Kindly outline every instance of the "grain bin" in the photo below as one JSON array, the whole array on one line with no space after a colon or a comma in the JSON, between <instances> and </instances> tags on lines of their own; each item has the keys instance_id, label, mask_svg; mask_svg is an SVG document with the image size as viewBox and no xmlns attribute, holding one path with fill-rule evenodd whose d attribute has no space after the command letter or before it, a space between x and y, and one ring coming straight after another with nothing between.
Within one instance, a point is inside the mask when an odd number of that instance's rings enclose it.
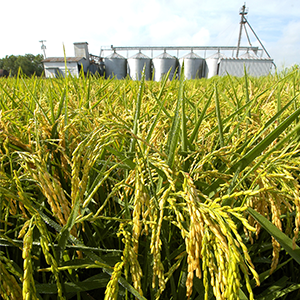
<instances>
[{"instance_id":1,"label":"grain bin","mask_svg":"<svg viewBox=\"0 0 300 300\"><path fill-rule=\"evenodd\" d=\"M151 59L147 56L140 52L135 55L129 58L128 59L128 68L131 79L136 80L140 80L144 66L145 66L145 79L150 81L151 77Z\"/></svg>"},{"instance_id":2,"label":"grain bin","mask_svg":"<svg viewBox=\"0 0 300 300\"><path fill-rule=\"evenodd\" d=\"M107 78L115 76L118 79L122 79L126 77L127 73L127 60L122 56L115 52L114 53L104 58L106 59L104 59L106 78Z\"/></svg>"},{"instance_id":3,"label":"grain bin","mask_svg":"<svg viewBox=\"0 0 300 300\"><path fill-rule=\"evenodd\" d=\"M227 57L219 52L212 55L205 60L206 64L206 68L205 75L206 78L210 78L216 75L219 75L219 65L222 58L226 58Z\"/></svg>"},{"instance_id":4,"label":"grain bin","mask_svg":"<svg viewBox=\"0 0 300 300\"><path fill-rule=\"evenodd\" d=\"M177 63L177 58L165 52L160 55L156 57L152 60L154 71L154 81L160 81L163 77L171 68L171 71L169 77L171 81L174 76L176 71Z\"/></svg>"},{"instance_id":5,"label":"grain bin","mask_svg":"<svg viewBox=\"0 0 300 300\"><path fill-rule=\"evenodd\" d=\"M204 72L205 60L196 54L192 52L190 52L190 53L179 59L179 65L180 75L181 73L181 69L184 62L184 76L186 79L190 79L201 78L204 76Z\"/></svg>"}]
</instances>

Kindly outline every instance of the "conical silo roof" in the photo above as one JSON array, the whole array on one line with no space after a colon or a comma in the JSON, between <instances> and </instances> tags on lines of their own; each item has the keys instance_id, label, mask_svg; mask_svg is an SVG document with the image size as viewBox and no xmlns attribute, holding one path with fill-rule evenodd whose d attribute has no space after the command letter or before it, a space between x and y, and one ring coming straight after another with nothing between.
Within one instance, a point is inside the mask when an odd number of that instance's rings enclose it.
<instances>
[{"instance_id":1,"label":"conical silo roof","mask_svg":"<svg viewBox=\"0 0 300 300\"><path fill-rule=\"evenodd\" d=\"M126 59L124 57L119 54L115 52L110 55L105 58L109 59Z\"/></svg>"},{"instance_id":2,"label":"conical silo roof","mask_svg":"<svg viewBox=\"0 0 300 300\"><path fill-rule=\"evenodd\" d=\"M172 59L174 60L177 59L173 56L165 52L161 54L154 58L155 59Z\"/></svg>"},{"instance_id":3,"label":"conical silo roof","mask_svg":"<svg viewBox=\"0 0 300 300\"><path fill-rule=\"evenodd\" d=\"M222 58L226 58L228 57L223 54L219 52L216 53L208 57L207 59L215 59Z\"/></svg>"},{"instance_id":4,"label":"conical silo roof","mask_svg":"<svg viewBox=\"0 0 300 300\"><path fill-rule=\"evenodd\" d=\"M130 57L129 59L151 59L149 57L144 54L140 52Z\"/></svg>"},{"instance_id":5,"label":"conical silo roof","mask_svg":"<svg viewBox=\"0 0 300 300\"><path fill-rule=\"evenodd\" d=\"M193 52L191 52L187 54L184 56L180 58L182 59L201 59L203 58Z\"/></svg>"}]
</instances>

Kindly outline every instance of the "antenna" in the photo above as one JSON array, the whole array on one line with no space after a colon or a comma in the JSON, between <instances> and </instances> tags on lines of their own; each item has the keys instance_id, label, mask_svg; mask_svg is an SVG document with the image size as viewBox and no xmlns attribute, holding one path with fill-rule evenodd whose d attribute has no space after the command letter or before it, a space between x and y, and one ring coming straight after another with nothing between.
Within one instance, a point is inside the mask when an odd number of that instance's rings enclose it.
<instances>
[{"instance_id":1,"label":"antenna","mask_svg":"<svg viewBox=\"0 0 300 300\"><path fill-rule=\"evenodd\" d=\"M45 52L46 48L46 45L43 43L47 41L45 40L41 40L38 42L42 43L41 48L43 51L44 55L44 59L46 59L46 50Z\"/></svg>"}]
</instances>

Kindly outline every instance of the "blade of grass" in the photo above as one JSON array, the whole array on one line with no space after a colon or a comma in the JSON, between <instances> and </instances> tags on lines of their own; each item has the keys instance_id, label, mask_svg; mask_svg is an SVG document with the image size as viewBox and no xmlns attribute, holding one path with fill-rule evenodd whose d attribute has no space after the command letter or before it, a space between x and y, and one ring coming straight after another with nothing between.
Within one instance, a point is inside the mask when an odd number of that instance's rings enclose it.
<instances>
[{"instance_id":1,"label":"blade of grass","mask_svg":"<svg viewBox=\"0 0 300 300\"><path fill-rule=\"evenodd\" d=\"M285 296L291 292L295 291L300 289L300 284L292 284L292 285L279 291L277 290L271 293L266 296L261 298L257 298L257 300L273 300L281 298ZM286 298L284 299L288 299L290 298Z\"/></svg>"},{"instance_id":2,"label":"blade of grass","mask_svg":"<svg viewBox=\"0 0 300 300\"><path fill-rule=\"evenodd\" d=\"M66 293L81 292L86 291L90 291L101 288L105 288L110 279L108 275L104 273L102 273L100 278L95 279L90 281L76 282L65 282L65 287ZM57 294L57 287L55 283L48 283L46 284L36 284L36 290L41 294Z\"/></svg>"},{"instance_id":3,"label":"blade of grass","mask_svg":"<svg viewBox=\"0 0 300 300\"><path fill-rule=\"evenodd\" d=\"M229 122L231 120L237 115L242 112L244 112L244 109L249 105L254 102L254 99L252 99L252 100L244 105L229 116L223 120L223 124L225 124ZM214 132L218 130L218 125L217 125L214 127L205 135L205 139L206 138L212 134Z\"/></svg>"},{"instance_id":4,"label":"blade of grass","mask_svg":"<svg viewBox=\"0 0 300 300\"><path fill-rule=\"evenodd\" d=\"M113 148L109 146L106 146L105 149L109 152L117 157L121 162L126 164L129 168L130 169L135 169L136 165L131 159L126 156L121 152L120 152Z\"/></svg>"},{"instance_id":5,"label":"blade of grass","mask_svg":"<svg viewBox=\"0 0 300 300\"><path fill-rule=\"evenodd\" d=\"M273 237L277 240L280 245L285 249L298 264L300 264L300 248L285 234L274 225L267 219L263 216L251 208L247 208L247 210L252 217Z\"/></svg>"},{"instance_id":6,"label":"blade of grass","mask_svg":"<svg viewBox=\"0 0 300 300\"><path fill-rule=\"evenodd\" d=\"M219 137L220 145L221 148L224 147L223 127L221 116L220 109L219 98L217 86L216 82L214 87L215 93L215 103L216 113L218 124Z\"/></svg>"},{"instance_id":7,"label":"blade of grass","mask_svg":"<svg viewBox=\"0 0 300 300\"><path fill-rule=\"evenodd\" d=\"M157 113L155 118L148 132L147 139L146 137L147 142L149 142L154 130L157 123L161 115L161 112L164 111L167 116L171 118L171 117L164 107L164 105L167 99L167 97L163 97L165 98L161 101L162 94L164 90L170 71L172 70L170 69L167 74L162 83L162 85L159 93L157 97L154 97L160 108L159 112Z\"/></svg>"},{"instance_id":8,"label":"blade of grass","mask_svg":"<svg viewBox=\"0 0 300 300\"><path fill-rule=\"evenodd\" d=\"M169 133L166 147L168 156L167 163L171 169L172 167L174 162L176 149L178 143L180 131L180 111L182 106L184 90L184 67L182 67L181 72L179 85L178 96L176 107L173 119L172 121L172 125Z\"/></svg>"},{"instance_id":9,"label":"blade of grass","mask_svg":"<svg viewBox=\"0 0 300 300\"><path fill-rule=\"evenodd\" d=\"M239 290L239 299L242 300L248 300L248 298L240 288Z\"/></svg>"},{"instance_id":10,"label":"blade of grass","mask_svg":"<svg viewBox=\"0 0 300 300\"><path fill-rule=\"evenodd\" d=\"M189 143L192 144L194 141L196 137L202 122L204 118L206 112L211 102L212 97L214 93L214 90L209 97L198 119L197 118L197 123L196 123L192 132L189 139Z\"/></svg>"},{"instance_id":11,"label":"blade of grass","mask_svg":"<svg viewBox=\"0 0 300 300\"><path fill-rule=\"evenodd\" d=\"M106 98L106 97L110 99L112 98L112 96L120 86L121 85L121 81L110 93L108 92L103 96L94 104L92 105L91 109L93 109L97 107L102 101L102 100ZM97 94L98 94L107 87L108 84L105 85L98 90L95 96L95 98Z\"/></svg>"},{"instance_id":12,"label":"blade of grass","mask_svg":"<svg viewBox=\"0 0 300 300\"><path fill-rule=\"evenodd\" d=\"M142 73L142 78L141 78L138 96L136 99L135 110L133 125L133 134L136 136L138 132L139 123L141 104L144 91L145 83L145 66ZM132 138L130 146L130 153L133 153L135 149L136 138Z\"/></svg>"},{"instance_id":13,"label":"blade of grass","mask_svg":"<svg viewBox=\"0 0 300 300\"><path fill-rule=\"evenodd\" d=\"M186 123L187 121L186 116L185 99L184 94L183 92L182 99L182 105L181 122L181 139L182 137L181 145L181 149L183 153L186 153L188 148L187 131Z\"/></svg>"},{"instance_id":14,"label":"blade of grass","mask_svg":"<svg viewBox=\"0 0 300 300\"><path fill-rule=\"evenodd\" d=\"M27 85L24 80L25 79L22 79L25 86L28 92L31 96L34 101L37 105L46 119L49 123L50 124L52 124L50 120L45 111L38 100L32 92L31 89L29 89Z\"/></svg>"},{"instance_id":15,"label":"blade of grass","mask_svg":"<svg viewBox=\"0 0 300 300\"><path fill-rule=\"evenodd\" d=\"M259 280L262 285L262 281L263 282L270 277L271 273L270 274L271 269L268 269L268 270L260 274L259 275ZM281 264L278 265L276 269L273 273L280 269L292 260L294 259L292 258L289 259L285 261ZM255 288L256 284L254 277L253 279L251 279L250 283L252 288Z\"/></svg>"},{"instance_id":16,"label":"blade of grass","mask_svg":"<svg viewBox=\"0 0 300 300\"><path fill-rule=\"evenodd\" d=\"M260 298L258 294L257 300L270 300L277 299L276 294L287 285L288 277L286 276L284 276L275 282L261 293L262 296Z\"/></svg>"}]
</instances>

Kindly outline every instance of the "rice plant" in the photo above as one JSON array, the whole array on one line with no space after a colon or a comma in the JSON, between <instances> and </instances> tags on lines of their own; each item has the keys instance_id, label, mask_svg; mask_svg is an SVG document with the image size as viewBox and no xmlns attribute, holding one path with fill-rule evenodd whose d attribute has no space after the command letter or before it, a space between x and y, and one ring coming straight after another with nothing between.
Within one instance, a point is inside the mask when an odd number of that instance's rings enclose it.
<instances>
[{"instance_id":1,"label":"rice plant","mask_svg":"<svg viewBox=\"0 0 300 300\"><path fill-rule=\"evenodd\" d=\"M45 79L36 77L0 79L0 138L1 142L0 155L0 294L3 299L235 299L275 299L299 295L300 257L297 244L300 220L299 159L299 69L254 79L247 74L242 78L227 76L208 79L168 81L168 75L161 82L141 81L106 79L93 77Z\"/></svg>"}]
</instances>

